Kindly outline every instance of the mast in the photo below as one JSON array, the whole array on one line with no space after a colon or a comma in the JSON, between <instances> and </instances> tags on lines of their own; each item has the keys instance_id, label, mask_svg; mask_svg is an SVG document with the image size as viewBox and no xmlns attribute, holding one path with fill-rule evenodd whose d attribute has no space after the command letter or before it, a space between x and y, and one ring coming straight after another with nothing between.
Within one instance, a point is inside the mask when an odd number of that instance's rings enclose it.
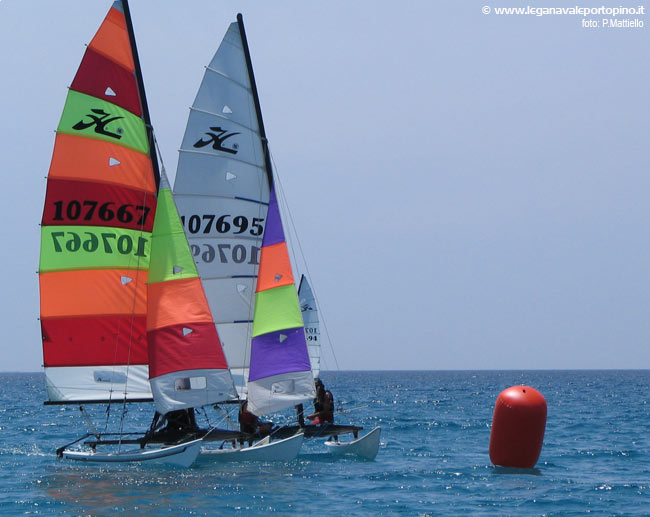
<instances>
[{"instance_id":1,"label":"mast","mask_svg":"<svg viewBox=\"0 0 650 517\"><path fill-rule=\"evenodd\" d=\"M265 131L257 89L246 35L244 25L242 13L237 14L237 20L242 40L243 48L255 106L259 129L265 161L265 166L270 190L274 184L268 142Z\"/></svg>"},{"instance_id":2,"label":"mast","mask_svg":"<svg viewBox=\"0 0 650 517\"><path fill-rule=\"evenodd\" d=\"M270 194L267 217L261 249L255 296L255 311L251 334L250 365L247 385L249 409L253 414L260 415L290 407L314 398L313 377L306 344L304 325L300 311L293 275L274 186L271 159L264 127L256 84L242 16L238 14L237 19L251 90L256 112ZM264 260L264 256L273 258ZM301 411L297 407L300 418Z\"/></svg>"},{"instance_id":3,"label":"mast","mask_svg":"<svg viewBox=\"0 0 650 517\"><path fill-rule=\"evenodd\" d=\"M134 60L136 80L143 112L143 118L145 123L149 145L149 154L152 164L157 189L159 188L160 180L160 171L157 157L156 148L153 136L153 130L149 112L139 58L128 0L122 0L128 33Z\"/></svg>"}]
</instances>

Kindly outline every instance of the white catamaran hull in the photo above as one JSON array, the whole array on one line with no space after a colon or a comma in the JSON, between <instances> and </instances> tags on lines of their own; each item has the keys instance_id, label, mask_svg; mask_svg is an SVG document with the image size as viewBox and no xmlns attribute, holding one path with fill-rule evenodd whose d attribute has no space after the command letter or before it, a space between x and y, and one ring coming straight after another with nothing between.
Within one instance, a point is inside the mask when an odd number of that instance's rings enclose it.
<instances>
[{"instance_id":1,"label":"white catamaran hull","mask_svg":"<svg viewBox=\"0 0 650 517\"><path fill-rule=\"evenodd\" d=\"M212 461L225 462L260 461L290 461L296 458L301 448L304 436L303 432L282 440L272 441L265 439L258 442L252 446L239 448L227 449L203 449L201 452L202 457L208 458Z\"/></svg>"},{"instance_id":2,"label":"white catamaran hull","mask_svg":"<svg viewBox=\"0 0 650 517\"><path fill-rule=\"evenodd\" d=\"M134 449L122 452L103 453L88 451L63 451L62 456L67 459L95 463L119 463L132 462L165 463L186 467L190 467L196 459L200 451L202 443L202 438L177 445L155 449Z\"/></svg>"},{"instance_id":3,"label":"white catamaran hull","mask_svg":"<svg viewBox=\"0 0 650 517\"><path fill-rule=\"evenodd\" d=\"M376 456L378 452L380 441L380 427L376 427L366 435L350 442L328 441L325 442L328 452L335 455L354 454L369 460L373 460Z\"/></svg>"}]
</instances>

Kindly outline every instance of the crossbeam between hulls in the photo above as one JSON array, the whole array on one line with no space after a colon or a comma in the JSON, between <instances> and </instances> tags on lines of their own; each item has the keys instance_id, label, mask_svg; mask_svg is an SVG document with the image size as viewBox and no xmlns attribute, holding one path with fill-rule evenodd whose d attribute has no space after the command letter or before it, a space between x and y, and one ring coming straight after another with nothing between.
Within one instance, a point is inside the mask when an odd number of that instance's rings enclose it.
<instances>
[{"instance_id":1,"label":"crossbeam between hulls","mask_svg":"<svg viewBox=\"0 0 650 517\"><path fill-rule=\"evenodd\" d=\"M52 405L76 405L99 404L110 404L121 403L125 400L118 398L113 399L89 400L78 400L72 401L68 400L56 401L44 401L43 404L47 406ZM151 396L150 398L128 399L125 401L128 403L140 403L153 402L153 398Z\"/></svg>"}]
</instances>

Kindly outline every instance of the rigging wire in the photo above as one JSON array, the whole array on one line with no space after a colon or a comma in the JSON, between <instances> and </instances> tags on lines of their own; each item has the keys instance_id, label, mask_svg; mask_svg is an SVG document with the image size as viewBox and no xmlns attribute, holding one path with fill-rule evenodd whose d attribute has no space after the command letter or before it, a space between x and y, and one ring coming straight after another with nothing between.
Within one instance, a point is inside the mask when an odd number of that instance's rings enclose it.
<instances>
[{"instance_id":1,"label":"rigging wire","mask_svg":"<svg viewBox=\"0 0 650 517\"><path fill-rule=\"evenodd\" d=\"M230 417L230 416L229 412L217 404L213 404L213 408L218 411L224 414L220 422L226 422L233 428L231 429L236 429L237 427Z\"/></svg>"},{"instance_id":2,"label":"rigging wire","mask_svg":"<svg viewBox=\"0 0 650 517\"><path fill-rule=\"evenodd\" d=\"M100 435L93 423L90 417L87 413L83 405L80 405L79 408L82 414L85 419L87 424L90 428L93 434L99 439Z\"/></svg>"},{"instance_id":3,"label":"rigging wire","mask_svg":"<svg viewBox=\"0 0 650 517\"><path fill-rule=\"evenodd\" d=\"M246 337L246 343L244 349L244 358L241 379L241 399L246 400L248 395L247 386L247 378L250 373L250 358L252 347L252 322L254 318L255 296L256 289L253 287L248 295L248 319ZM265 179L259 178L258 184L259 188L258 195L258 199L261 199L264 192ZM258 218L269 217L263 213L264 208L268 209L268 205L258 203ZM252 286L256 286L259 273L259 263L254 265L253 270L254 281ZM260 254L262 249L263 236L259 236L259 244Z\"/></svg>"},{"instance_id":4,"label":"rigging wire","mask_svg":"<svg viewBox=\"0 0 650 517\"><path fill-rule=\"evenodd\" d=\"M332 356L333 356L337 371L340 370L339 364L337 359L329 332L327 327L322 309L315 291L307 263L298 234L284 191L280 178L279 172L272 153L269 147L269 154L270 154L279 188L278 190L283 200L282 206L286 211L292 232L304 266L306 275L312 287L312 291L323 327ZM295 257L295 246L290 246L294 255L294 264L298 263Z\"/></svg>"},{"instance_id":5,"label":"rigging wire","mask_svg":"<svg viewBox=\"0 0 650 517\"><path fill-rule=\"evenodd\" d=\"M141 257L137 255L135 266L134 291L130 321L130 327L128 340L126 369L122 403L122 416L120 420L120 434L123 430L124 416L126 412L126 406L128 390L130 367L130 362L135 324L135 311L138 295L138 288L140 277L140 263ZM122 318L120 317L117 324L117 330L114 343L114 358L111 373L109 397L104 428L105 432L108 428L110 413L110 409L114 392L113 385L116 371L118 347L122 324ZM153 143L154 151L159 156L162 168L164 172L164 166L162 162L162 155L155 137L152 126L148 126L151 130L151 139ZM147 200L149 193L143 190L142 206L146 206ZM144 230L144 219L143 217L139 230L141 234ZM129 262L134 258L130 255Z\"/></svg>"},{"instance_id":6,"label":"rigging wire","mask_svg":"<svg viewBox=\"0 0 650 517\"><path fill-rule=\"evenodd\" d=\"M140 262L141 258L138 254L136 261L134 284L134 292L131 315L126 370L126 377L124 387L122 406L122 413L120 421L120 436L118 450L119 451L121 447L121 436L123 432L123 428L125 417L128 412L126 408L130 367L130 363L133 341L133 336L135 324L135 313L138 295L138 289L140 273ZM153 143L154 152L159 158L162 172L166 177L165 169L158 143L154 133L153 127L149 124L151 144ZM148 193L145 189L143 192L143 206L146 206ZM142 234L145 221L143 217L139 230Z\"/></svg>"}]
</instances>

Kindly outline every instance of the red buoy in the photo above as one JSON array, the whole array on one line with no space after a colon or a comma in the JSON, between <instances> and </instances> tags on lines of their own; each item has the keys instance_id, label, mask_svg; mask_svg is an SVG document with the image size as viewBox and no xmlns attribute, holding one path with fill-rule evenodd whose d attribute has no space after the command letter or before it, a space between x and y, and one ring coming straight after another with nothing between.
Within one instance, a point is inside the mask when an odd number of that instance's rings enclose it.
<instances>
[{"instance_id":1,"label":"red buoy","mask_svg":"<svg viewBox=\"0 0 650 517\"><path fill-rule=\"evenodd\" d=\"M492 425L489 448L490 459L494 465L507 467L528 468L533 468L538 460L542 447L547 415L547 406L545 398L536 390L527 386L513 386L502 391L496 401Z\"/></svg>"}]
</instances>

